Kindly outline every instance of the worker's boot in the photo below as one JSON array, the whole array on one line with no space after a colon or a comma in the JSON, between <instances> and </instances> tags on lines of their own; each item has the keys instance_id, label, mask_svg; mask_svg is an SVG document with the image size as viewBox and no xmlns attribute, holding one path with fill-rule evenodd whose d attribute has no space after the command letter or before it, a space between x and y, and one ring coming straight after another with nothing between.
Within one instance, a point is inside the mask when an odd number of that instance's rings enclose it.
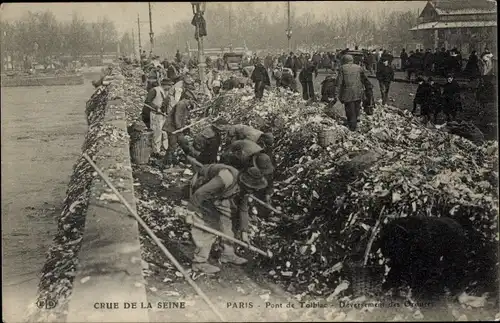
<instances>
[{"instance_id":1,"label":"worker's boot","mask_svg":"<svg viewBox=\"0 0 500 323\"><path fill-rule=\"evenodd\" d=\"M221 256L220 261L222 263L229 263L238 265L242 265L248 262L248 260L242 257L237 256L234 251L233 247L228 245L224 245L224 250Z\"/></svg>"},{"instance_id":2,"label":"worker's boot","mask_svg":"<svg viewBox=\"0 0 500 323\"><path fill-rule=\"evenodd\" d=\"M198 263L194 262L192 264L192 270L196 272L202 272L208 274L214 274L219 272L220 270L220 268L216 266L212 265L207 262Z\"/></svg>"}]
</instances>

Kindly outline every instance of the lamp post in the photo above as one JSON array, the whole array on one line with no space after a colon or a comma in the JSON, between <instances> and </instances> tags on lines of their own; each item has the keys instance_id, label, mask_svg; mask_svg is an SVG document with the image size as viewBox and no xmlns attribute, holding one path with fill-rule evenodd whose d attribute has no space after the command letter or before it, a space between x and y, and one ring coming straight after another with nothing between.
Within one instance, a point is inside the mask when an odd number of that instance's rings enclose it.
<instances>
[{"instance_id":1,"label":"lamp post","mask_svg":"<svg viewBox=\"0 0 500 323\"><path fill-rule=\"evenodd\" d=\"M151 6L151 2L148 2L149 10L149 18L150 34L149 32L150 40L150 47L151 47L150 51L152 52L154 47L154 34L152 24L152 15Z\"/></svg>"},{"instance_id":2,"label":"lamp post","mask_svg":"<svg viewBox=\"0 0 500 323\"><path fill-rule=\"evenodd\" d=\"M203 47L203 39L200 33L200 21L204 14L206 6L206 2L191 2L193 14L195 16L196 28L196 35L198 46L198 65L200 81L201 91L208 94L208 89L206 85L205 78L205 68L206 66L204 58Z\"/></svg>"}]
</instances>

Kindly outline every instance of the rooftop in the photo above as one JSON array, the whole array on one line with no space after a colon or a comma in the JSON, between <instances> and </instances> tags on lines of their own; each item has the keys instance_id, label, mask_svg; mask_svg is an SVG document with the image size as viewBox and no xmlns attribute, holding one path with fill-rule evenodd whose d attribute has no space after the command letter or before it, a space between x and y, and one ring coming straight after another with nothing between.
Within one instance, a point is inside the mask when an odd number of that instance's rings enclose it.
<instances>
[{"instance_id":1,"label":"rooftop","mask_svg":"<svg viewBox=\"0 0 500 323\"><path fill-rule=\"evenodd\" d=\"M442 15L467 14L492 13L496 12L496 2L488 0L434 0L429 2L434 8L438 14Z\"/></svg>"}]
</instances>

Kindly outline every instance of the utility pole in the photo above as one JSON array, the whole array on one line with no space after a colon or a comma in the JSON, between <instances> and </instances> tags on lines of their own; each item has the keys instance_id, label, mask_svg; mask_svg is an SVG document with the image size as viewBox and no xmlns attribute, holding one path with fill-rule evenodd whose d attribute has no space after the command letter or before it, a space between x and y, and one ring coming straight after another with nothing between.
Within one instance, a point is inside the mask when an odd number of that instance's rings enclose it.
<instances>
[{"instance_id":1,"label":"utility pole","mask_svg":"<svg viewBox=\"0 0 500 323\"><path fill-rule=\"evenodd\" d=\"M287 35L288 43L287 41L288 47L288 52L292 51L291 50L291 39L292 33L291 29L290 12L290 1L287 1L287 21L288 19L287 28Z\"/></svg>"},{"instance_id":2,"label":"utility pole","mask_svg":"<svg viewBox=\"0 0 500 323\"><path fill-rule=\"evenodd\" d=\"M135 35L133 29L132 30L132 38L133 52L133 56L135 60L137 57L136 53L135 40Z\"/></svg>"},{"instance_id":3,"label":"utility pole","mask_svg":"<svg viewBox=\"0 0 500 323\"><path fill-rule=\"evenodd\" d=\"M153 51L154 43L154 35L152 25L152 15L151 6L151 2L148 2L149 8L149 18L150 34L149 34L150 36L151 52Z\"/></svg>"},{"instance_id":4,"label":"utility pole","mask_svg":"<svg viewBox=\"0 0 500 323\"><path fill-rule=\"evenodd\" d=\"M232 51L232 24L231 26L232 18L232 2L229 2L229 21L228 25L229 31L229 46L231 53Z\"/></svg>"},{"instance_id":5,"label":"utility pole","mask_svg":"<svg viewBox=\"0 0 500 323\"><path fill-rule=\"evenodd\" d=\"M140 24L139 13L137 17L138 33L139 50L139 54L141 55L142 51L141 39Z\"/></svg>"}]
</instances>

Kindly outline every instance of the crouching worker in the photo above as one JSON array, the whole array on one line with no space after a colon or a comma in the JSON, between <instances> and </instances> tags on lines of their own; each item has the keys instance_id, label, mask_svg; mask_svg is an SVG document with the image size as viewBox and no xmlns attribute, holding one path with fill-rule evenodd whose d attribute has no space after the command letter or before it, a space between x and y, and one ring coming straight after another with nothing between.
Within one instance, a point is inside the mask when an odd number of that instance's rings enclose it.
<instances>
[{"instance_id":1,"label":"crouching worker","mask_svg":"<svg viewBox=\"0 0 500 323\"><path fill-rule=\"evenodd\" d=\"M329 103L333 102L333 106L336 102L336 80L335 75L331 74L330 74L322 81L321 86L321 102Z\"/></svg>"},{"instance_id":2,"label":"crouching worker","mask_svg":"<svg viewBox=\"0 0 500 323\"><path fill-rule=\"evenodd\" d=\"M271 159L267 154L263 153L263 148L254 142L249 140L237 140L228 146L221 156L221 162L225 164L230 165L240 170L242 170L251 167L257 167L266 176L272 174L274 170Z\"/></svg>"},{"instance_id":3,"label":"crouching worker","mask_svg":"<svg viewBox=\"0 0 500 323\"><path fill-rule=\"evenodd\" d=\"M227 121L223 120L217 120L216 122L209 126L202 129L200 133L195 136L193 142L192 147L183 135L179 140L179 145L188 156L192 156L202 164L213 164L217 163L218 152L222 142L222 135L226 129Z\"/></svg>"},{"instance_id":4,"label":"crouching worker","mask_svg":"<svg viewBox=\"0 0 500 323\"><path fill-rule=\"evenodd\" d=\"M272 186L265 190L263 190L258 192L257 196L264 199L269 204L272 193L273 174L275 168L274 163L269 154L266 154L261 146L250 140L244 140L237 140L227 147L221 158L221 162L234 167L239 170L247 169L251 167L257 167L264 176L269 184Z\"/></svg>"},{"instance_id":5,"label":"crouching worker","mask_svg":"<svg viewBox=\"0 0 500 323\"><path fill-rule=\"evenodd\" d=\"M261 131L250 126L245 125L241 124L231 125L226 127L227 133L231 143L238 140L249 140L254 142L261 146L263 145L268 146L272 146L274 142L274 138L271 132L267 132L265 133Z\"/></svg>"},{"instance_id":6,"label":"crouching worker","mask_svg":"<svg viewBox=\"0 0 500 323\"><path fill-rule=\"evenodd\" d=\"M298 92L298 87L296 79L293 76L293 71L289 68L283 68L279 84L279 86L290 90L294 92Z\"/></svg>"},{"instance_id":7,"label":"crouching worker","mask_svg":"<svg viewBox=\"0 0 500 323\"><path fill-rule=\"evenodd\" d=\"M241 172L228 165L220 164L204 165L194 176L191 183L190 208L198 213L193 219L194 222L211 227L229 236L234 237L232 219L239 219L242 241L248 242L248 194L266 187L267 182L260 171L254 167ZM209 274L219 273L220 268L208 263L209 255L216 236L200 229L193 227L191 233L196 248L193 259L192 266L193 271L199 271ZM237 256L233 245L224 240L224 248L219 262L241 265L246 263L247 259Z\"/></svg>"}]
</instances>

